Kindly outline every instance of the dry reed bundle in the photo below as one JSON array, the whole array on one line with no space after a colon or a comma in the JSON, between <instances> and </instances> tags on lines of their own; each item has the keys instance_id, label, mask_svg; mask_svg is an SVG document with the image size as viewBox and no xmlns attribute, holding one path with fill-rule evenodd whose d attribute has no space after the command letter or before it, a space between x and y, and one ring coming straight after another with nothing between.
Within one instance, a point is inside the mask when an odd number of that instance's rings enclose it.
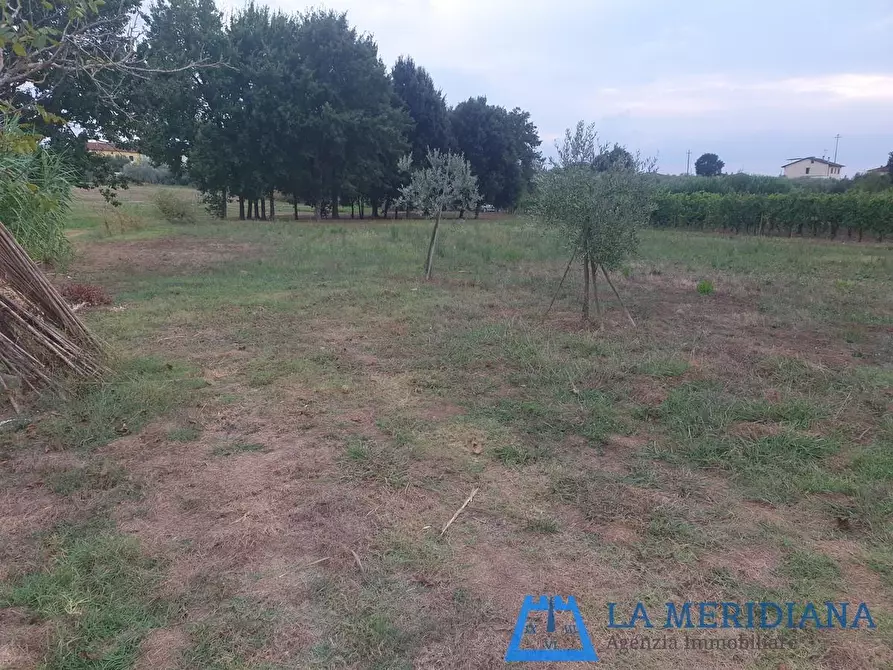
<instances>
[{"instance_id":1,"label":"dry reed bundle","mask_svg":"<svg viewBox=\"0 0 893 670\"><path fill-rule=\"evenodd\" d=\"M36 390L43 386L59 390L62 377L73 375L80 378L98 378L104 373L101 346L4 225L0 222L0 374L0 385L7 386L2 374L17 378L23 384Z\"/></svg>"}]
</instances>

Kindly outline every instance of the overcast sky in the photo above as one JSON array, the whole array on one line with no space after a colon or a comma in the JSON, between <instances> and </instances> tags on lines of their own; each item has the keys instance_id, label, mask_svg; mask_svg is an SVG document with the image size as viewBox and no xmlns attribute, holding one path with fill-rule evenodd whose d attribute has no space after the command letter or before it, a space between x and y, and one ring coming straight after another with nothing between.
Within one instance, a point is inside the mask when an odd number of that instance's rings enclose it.
<instances>
[{"instance_id":1,"label":"overcast sky","mask_svg":"<svg viewBox=\"0 0 893 670\"><path fill-rule=\"evenodd\" d=\"M893 1L889 0L598 0L326 0L325 7L347 11L351 24L375 37L383 60L390 66L399 55L408 54L429 71L452 105L474 95L486 95L491 103L528 110L539 129L545 152L550 153L554 139L581 119L596 122L602 138L658 157L661 172L684 173L688 148L693 160L703 152L718 152L727 170L777 174L788 157L833 155L835 134L841 135L838 159L850 174L883 164L893 147ZM280 0L271 4L289 11L306 9L301 0Z\"/></svg>"}]
</instances>

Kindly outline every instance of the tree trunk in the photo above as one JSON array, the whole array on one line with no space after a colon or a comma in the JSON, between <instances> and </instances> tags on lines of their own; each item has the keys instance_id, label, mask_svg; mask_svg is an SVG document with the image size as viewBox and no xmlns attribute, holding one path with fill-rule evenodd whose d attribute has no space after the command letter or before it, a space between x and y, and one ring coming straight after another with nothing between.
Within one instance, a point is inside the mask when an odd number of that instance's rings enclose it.
<instances>
[{"instance_id":1,"label":"tree trunk","mask_svg":"<svg viewBox=\"0 0 893 670\"><path fill-rule=\"evenodd\" d=\"M376 200L371 202L372 211L370 216L374 219L379 218L379 202Z\"/></svg>"},{"instance_id":2,"label":"tree trunk","mask_svg":"<svg viewBox=\"0 0 893 670\"><path fill-rule=\"evenodd\" d=\"M481 207L480 202L478 205L476 205L475 213L475 217L473 218L477 219L479 218L480 210ZM588 311L588 306L587 309Z\"/></svg>"},{"instance_id":3,"label":"tree trunk","mask_svg":"<svg viewBox=\"0 0 893 670\"><path fill-rule=\"evenodd\" d=\"M299 220L297 197L295 197L293 204L293 211L294 219L295 221Z\"/></svg>"},{"instance_id":4,"label":"tree trunk","mask_svg":"<svg viewBox=\"0 0 893 670\"><path fill-rule=\"evenodd\" d=\"M590 278L589 257L588 252L584 252L583 260L584 280L584 296L582 310L582 317L583 321L588 323L590 319Z\"/></svg>"},{"instance_id":5,"label":"tree trunk","mask_svg":"<svg viewBox=\"0 0 893 670\"><path fill-rule=\"evenodd\" d=\"M363 200L361 199L359 202L359 207L358 205L359 213L359 217L361 220L365 219L365 205Z\"/></svg>"},{"instance_id":6,"label":"tree trunk","mask_svg":"<svg viewBox=\"0 0 893 670\"><path fill-rule=\"evenodd\" d=\"M460 209L458 218L461 220L462 219L464 219L464 215L465 211L464 209Z\"/></svg>"},{"instance_id":7,"label":"tree trunk","mask_svg":"<svg viewBox=\"0 0 893 670\"><path fill-rule=\"evenodd\" d=\"M425 271L426 279L430 280L433 270L433 261L434 255L440 220L440 215L439 212L434 225L428 249Z\"/></svg>"},{"instance_id":8,"label":"tree trunk","mask_svg":"<svg viewBox=\"0 0 893 670\"><path fill-rule=\"evenodd\" d=\"M383 210L383 218L387 219L388 218L389 210L391 205L391 201L389 200L385 200Z\"/></svg>"},{"instance_id":9,"label":"tree trunk","mask_svg":"<svg viewBox=\"0 0 893 670\"><path fill-rule=\"evenodd\" d=\"M238 197L239 205L239 220L245 220L245 197L241 193Z\"/></svg>"},{"instance_id":10,"label":"tree trunk","mask_svg":"<svg viewBox=\"0 0 893 670\"><path fill-rule=\"evenodd\" d=\"M269 217L271 221L275 219L275 205L274 190L271 189L269 197L270 199L270 204Z\"/></svg>"},{"instance_id":11,"label":"tree trunk","mask_svg":"<svg viewBox=\"0 0 893 670\"><path fill-rule=\"evenodd\" d=\"M224 220L227 218L227 207L228 201L227 194L227 190L225 187L222 191L222 199L221 208L219 213L221 218Z\"/></svg>"},{"instance_id":12,"label":"tree trunk","mask_svg":"<svg viewBox=\"0 0 893 670\"><path fill-rule=\"evenodd\" d=\"M254 199L253 203L254 215L255 220L261 220L259 209L259 203L258 199Z\"/></svg>"},{"instance_id":13,"label":"tree trunk","mask_svg":"<svg viewBox=\"0 0 893 670\"><path fill-rule=\"evenodd\" d=\"M592 279L592 285L595 302L598 321L601 325L602 319L602 311L598 292L597 281L597 266L593 258L590 257L589 262Z\"/></svg>"},{"instance_id":14,"label":"tree trunk","mask_svg":"<svg viewBox=\"0 0 893 670\"><path fill-rule=\"evenodd\" d=\"M260 200L261 210L261 220L267 221L266 210L266 197L262 197L258 200Z\"/></svg>"},{"instance_id":15,"label":"tree trunk","mask_svg":"<svg viewBox=\"0 0 893 670\"><path fill-rule=\"evenodd\" d=\"M333 196L332 203L332 210L331 219L340 219L339 202L338 196Z\"/></svg>"}]
</instances>

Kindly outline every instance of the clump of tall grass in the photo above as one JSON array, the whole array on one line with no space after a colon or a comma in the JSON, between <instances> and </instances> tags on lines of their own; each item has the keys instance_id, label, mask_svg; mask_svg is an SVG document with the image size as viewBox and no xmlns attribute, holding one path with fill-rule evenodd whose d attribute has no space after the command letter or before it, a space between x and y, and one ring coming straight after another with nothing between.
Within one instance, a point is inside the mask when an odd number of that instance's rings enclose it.
<instances>
[{"instance_id":1,"label":"clump of tall grass","mask_svg":"<svg viewBox=\"0 0 893 670\"><path fill-rule=\"evenodd\" d=\"M14 117L0 122L0 220L34 261L57 265L70 257L70 246L64 234L64 227L71 205L71 185L74 176L60 155L39 145L40 136L26 132Z\"/></svg>"}]
</instances>

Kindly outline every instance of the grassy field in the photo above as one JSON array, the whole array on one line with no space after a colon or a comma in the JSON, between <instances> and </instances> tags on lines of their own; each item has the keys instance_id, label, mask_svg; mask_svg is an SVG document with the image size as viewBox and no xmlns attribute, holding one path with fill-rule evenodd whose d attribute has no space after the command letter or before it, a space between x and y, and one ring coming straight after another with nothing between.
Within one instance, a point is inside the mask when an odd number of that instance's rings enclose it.
<instances>
[{"instance_id":1,"label":"grassy field","mask_svg":"<svg viewBox=\"0 0 893 670\"><path fill-rule=\"evenodd\" d=\"M176 227L157 219L148 189L136 189L120 214L87 197L79 201L71 234L79 255L63 280L99 284L114 296L115 305L84 312L113 355L114 376L103 387L85 388L66 402L47 400L0 432L0 668L499 668L525 594L574 594L605 668L890 668L893 660L893 247L645 231L640 255L614 279L638 324L633 329L605 287L603 328L580 324L581 277L572 274L546 320L542 319L568 258L560 242L520 220L470 221L443 229L431 283L420 277L429 228L424 222L212 222ZM634 602L690 601L868 602L877 629L766 632L786 647L759 651L622 650L615 643L633 633L608 629L607 602L628 615ZM475 489L478 494L441 537L441 528ZM719 631L688 631L697 638L730 637ZM701 281L713 282L713 293L698 293Z\"/></svg>"}]
</instances>

